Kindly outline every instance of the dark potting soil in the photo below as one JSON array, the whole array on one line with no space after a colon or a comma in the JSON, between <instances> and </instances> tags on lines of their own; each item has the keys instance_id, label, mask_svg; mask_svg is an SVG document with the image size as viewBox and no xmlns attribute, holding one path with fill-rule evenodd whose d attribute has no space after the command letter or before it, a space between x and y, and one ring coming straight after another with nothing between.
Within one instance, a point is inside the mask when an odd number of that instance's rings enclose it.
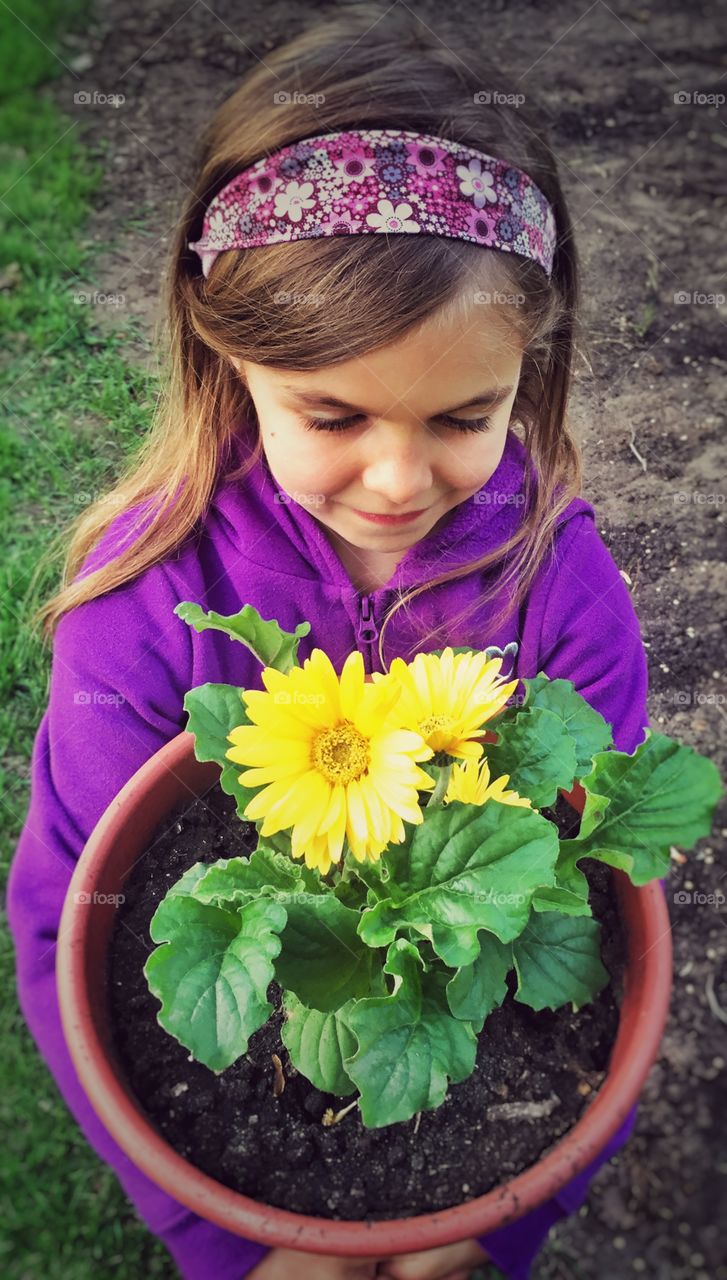
<instances>
[{"instance_id":1,"label":"dark potting soil","mask_svg":"<svg viewBox=\"0 0 727 1280\"><path fill-rule=\"evenodd\" d=\"M143 1109L175 1150L214 1179L255 1199L296 1212L337 1219L386 1219L440 1210L478 1196L528 1168L573 1126L603 1081L617 1032L626 946L608 867L587 858L579 864L588 877L593 915L601 924L601 956L612 979L595 1001L574 1013L569 1003L559 1010L535 1012L513 999L513 974L504 1003L489 1016L479 1037L476 1065L469 1079L450 1087L444 1103L437 1109L381 1129L366 1129L356 1107L331 1127L321 1124L327 1107L338 1111L352 1101L321 1093L294 1069L281 1039L280 987L272 982L267 993L276 1013L250 1039L248 1051L219 1076L189 1056L189 1052L157 1023L158 1000L150 993L142 969L153 944L147 928L157 906L172 884L195 862L249 854L257 840L256 827L237 818L234 801L216 785L202 798L179 808L160 828L125 883L110 946L108 980L113 1034L120 1062ZM579 817L560 796L555 807L543 812L559 826L561 837L577 835ZM279 1056L285 1077L284 1091L275 1097L273 1053Z\"/></svg>"}]
</instances>

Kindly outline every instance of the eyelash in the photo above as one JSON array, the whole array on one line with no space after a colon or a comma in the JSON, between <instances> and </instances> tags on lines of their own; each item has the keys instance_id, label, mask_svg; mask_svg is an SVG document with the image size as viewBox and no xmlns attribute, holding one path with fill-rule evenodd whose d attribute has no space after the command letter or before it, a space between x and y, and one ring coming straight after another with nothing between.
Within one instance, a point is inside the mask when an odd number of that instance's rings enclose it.
<instances>
[{"instance_id":1,"label":"eyelash","mask_svg":"<svg viewBox=\"0 0 727 1280\"><path fill-rule=\"evenodd\" d=\"M491 418L486 416L470 420L460 420L447 415L441 415L441 420L454 429L463 432L476 432L490 430L492 423ZM341 431L356 421L361 415L355 415L348 418L332 419L310 418L305 421L304 425L307 430Z\"/></svg>"}]
</instances>

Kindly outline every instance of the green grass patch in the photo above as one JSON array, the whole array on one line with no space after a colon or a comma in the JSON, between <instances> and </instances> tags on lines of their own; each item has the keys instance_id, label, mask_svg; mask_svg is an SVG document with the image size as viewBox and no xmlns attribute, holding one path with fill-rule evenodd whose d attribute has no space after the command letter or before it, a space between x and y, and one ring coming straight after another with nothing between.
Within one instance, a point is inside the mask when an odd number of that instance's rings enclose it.
<instances>
[{"instance_id":1,"label":"green grass patch","mask_svg":"<svg viewBox=\"0 0 727 1280\"><path fill-rule=\"evenodd\" d=\"M79 292L93 292L94 252L85 229L96 190L103 179L104 143L92 153L79 139L78 123L57 110L42 84L62 73L80 44L68 41L69 34L82 32L91 7L85 0L14 0L12 9L0 2L0 329L0 524L4 532L0 584L0 875L3 883L29 804L29 764L35 732L46 706L50 654L27 624L31 611L57 587L61 558L30 585L37 564L50 539L112 482L126 456L147 430L156 392L149 375L124 363L122 345L139 337L137 326L128 317L110 339L99 331L93 305L77 301ZM68 1111L14 1000L14 946L4 918L0 937L0 982L7 995L0 1017L0 1127L4 1136L0 1167L0 1269L8 1280L97 1280L98 1275L170 1278L178 1274L166 1251L135 1216L111 1169L98 1159ZM69 94L77 83L69 76Z\"/></svg>"}]
</instances>

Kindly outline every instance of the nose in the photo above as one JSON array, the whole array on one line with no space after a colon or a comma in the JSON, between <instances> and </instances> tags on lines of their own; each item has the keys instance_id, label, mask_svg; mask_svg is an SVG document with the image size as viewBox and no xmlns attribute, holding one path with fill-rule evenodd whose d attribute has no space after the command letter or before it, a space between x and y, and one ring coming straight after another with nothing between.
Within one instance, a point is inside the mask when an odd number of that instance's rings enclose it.
<instances>
[{"instance_id":1,"label":"nose","mask_svg":"<svg viewBox=\"0 0 727 1280\"><path fill-rule=\"evenodd\" d=\"M408 438L388 438L385 442L380 439L373 445L373 452L364 466L361 477L363 486L368 492L378 495L394 506L414 510L419 499L422 507L426 506L433 487L433 476L426 448L420 436L408 434Z\"/></svg>"}]
</instances>

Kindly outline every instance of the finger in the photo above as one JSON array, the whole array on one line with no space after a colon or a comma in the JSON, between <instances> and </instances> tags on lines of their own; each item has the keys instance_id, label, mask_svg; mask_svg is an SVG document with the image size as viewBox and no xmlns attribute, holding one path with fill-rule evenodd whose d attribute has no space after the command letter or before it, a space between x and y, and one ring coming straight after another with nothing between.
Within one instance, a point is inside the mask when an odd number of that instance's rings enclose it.
<instances>
[{"instance_id":1,"label":"finger","mask_svg":"<svg viewBox=\"0 0 727 1280\"><path fill-rule=\"evenodd\" d=\"M449 1271L445 1275L439 1273L436 1280L470 1280L472 1268L473 1267L469 1266L465 1269L459 1269L455 1271ZM376 1274L376 1280L393 1280L390 1272L384 1271L378 1271Z\"/></svg>"},{"instance_id":2,"label":"finger","mask_svg":"<svg viewBox=\"0 0 727 1280\"><path fill-rule=\"evenodd\" d=\"M378 1275L389 1280L448 1280L452 1272L463 1271L466 1278L473 1267L484 1264L488 1256L475 1240L468 1240L450 1246L403 1255L386 1260L379 1269Z\"/></svg>"}]
</instances>

